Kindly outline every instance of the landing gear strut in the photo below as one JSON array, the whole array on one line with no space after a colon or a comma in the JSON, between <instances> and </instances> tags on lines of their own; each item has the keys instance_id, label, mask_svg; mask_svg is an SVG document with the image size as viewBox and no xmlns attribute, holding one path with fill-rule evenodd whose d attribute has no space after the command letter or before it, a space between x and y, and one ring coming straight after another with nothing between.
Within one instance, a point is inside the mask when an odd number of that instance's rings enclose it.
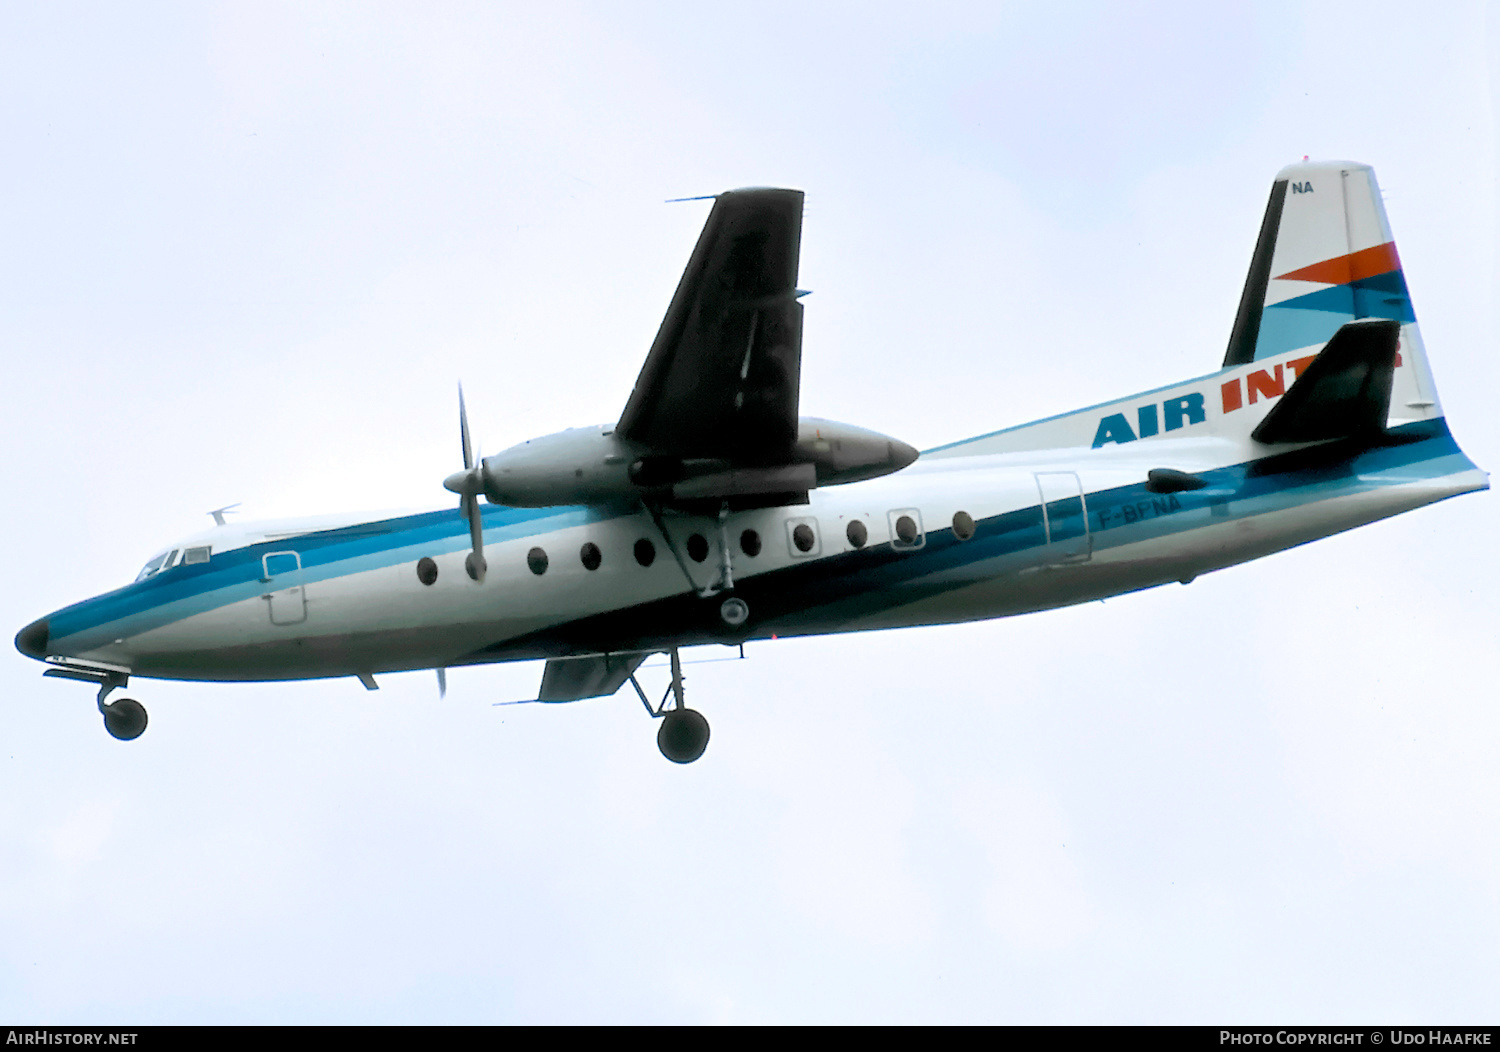
<instances>
[{"instance_id":1,"label":"landing gear strut","mask_svg":"<svg viewBox=\"0 0 1500 1052\"><path fill-rule=\"evenodd\" d=\"M667 529L660 504L652 501L643 502L692 591L701 598L707 599L723 593L731 592L734 587L733 567L728 532L729 505L726 500L721 507L718 517L719 550L720 556L717 579L699 587L682 555ZM742 622L727 622L734 626ZM742 607L744 602L736 600Z\"/></svg>"},{"instance_id":2,"label":"landing gear strut","mask_svg":"<svg viewBox=\"0 0 1500 1052\"><path fill-rule=\"evenodd\" d=\"M709 722L700 713L685 706L681 663L678 649L674 647L669 651L672 681L659 706L653 707L633 674L629 679L651 717L662 719L657 736L658 745L663 755L674 763L685 764L698 760L706 749L710 734ZM667 705L670 696L674 706L668 710Z\"/></svg>"},{"instance_id":3,"label":"landing gear strut","mask_svg":"<svg viewBox=\"0 0 1500 1052\"><path fill-rule=\"evenodd\" d=\"M750 609L745 600L731 594L734 587L733 567L728 532L729 506L726 500L721 507L718 517L720 563L716 579L703 586L698 584L667 528L660 504L650 501L643 501L647 510L693 593L704 600L726 595L717 607L718 624L712 626L721 635L727 631L731 637L743 636L748 631L745 627L750 617ZM654 715L667 718L660 710L652 710ZM706 743L707 733L705 725L702 736Z\"/></svg>"}]
</instances>

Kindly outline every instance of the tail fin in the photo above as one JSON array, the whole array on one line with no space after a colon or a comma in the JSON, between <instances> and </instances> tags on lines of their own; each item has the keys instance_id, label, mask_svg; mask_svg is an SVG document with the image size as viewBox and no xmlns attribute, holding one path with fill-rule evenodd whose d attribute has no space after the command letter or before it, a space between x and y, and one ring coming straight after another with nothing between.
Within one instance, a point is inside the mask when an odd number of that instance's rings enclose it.
<instances>
[{"instance_id":1,"label":"tail fin","mask_svg":"<svg viewBox=\"0 0 1500 1052\"><path fill-rule=\"evenodd\" d=\"M1401 265L1372 168L1351 162L1298 163L1281 170L1274 183L1224 362L1226 369L1295 351L1316 352L1347 322L1368 318L1391 319L1401 324L1390 410L1392 422L1434 418L1441 413Z\"/></svg>"}]
</instances>

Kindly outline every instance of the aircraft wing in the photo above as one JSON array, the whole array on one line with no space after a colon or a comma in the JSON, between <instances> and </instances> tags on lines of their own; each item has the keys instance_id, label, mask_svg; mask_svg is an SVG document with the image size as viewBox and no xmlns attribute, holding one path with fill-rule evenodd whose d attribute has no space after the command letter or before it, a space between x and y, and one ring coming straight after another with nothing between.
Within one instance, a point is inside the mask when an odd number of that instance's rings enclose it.
<instances>
[{"instance_id":1,"label":"aircraft wing","mask_svg":"<svg viewBox=\"0 0 1500 1052\"><path fill-rule=\"evenodd\" d=\"M653 455L681 459L724 460L731 466L770 466L790 463L797 442L802 310L796 288L804 194L788 189L747 189L718 195L615 431L618 436L647 446Z\"/></svg>"}]
</instances>

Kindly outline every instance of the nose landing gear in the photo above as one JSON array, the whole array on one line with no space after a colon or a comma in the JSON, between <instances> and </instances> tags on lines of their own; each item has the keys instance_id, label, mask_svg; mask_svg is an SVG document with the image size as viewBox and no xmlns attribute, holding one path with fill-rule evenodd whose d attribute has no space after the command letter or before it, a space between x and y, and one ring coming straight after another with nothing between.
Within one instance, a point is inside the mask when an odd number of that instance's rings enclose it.
<instances>
[{"instance_id":1,"label":"nose landing gear","mask_svg":"<svg viewBox=\"0 0 1500 1052\"><path fill-rule=\"evenodd\" d=\"M632 673L630 680L650 716L662 720L657 736L658 747L667 759L678 764L689 764L701 757L706 749L710 735L709 723L702 714L685 706L683 680L679 651L674 646L669 653L671 666L672 682L658 707L652 705ZM668 696L673 700L673 708L667 709Z\"/></svg>"},{"instance_id":2,"label":"nose landing gear","mask_svg":"<svg viewBox=\"0 0 1500 1052\"><path fill-rule=\"evenodd\" d=\"M100 704L100 710L103 715L106 729L110 735L119 740L132 740L140 736L146 728L148 720L146 709L136 700L129 698L122 698L110 704Z\"/></svg>"},{"instance_id":3,"label":"nose landing gear","mask_svg":"<svg viewBox=\"0 0 1500 1052\"><path fill-rule=\"evenodd\" d=\"M146 709L142 704L132 698L121 698L114 702L106 704L105 698L116 688L126 686L127 676L120 674L108 674L101 683L96 703L103 717L106 730L114 739L126 741L136 739L145 731L148 720Z\"/></svg>"},{"instance_id":4,"label":"nose landing gear","mask_svg":"<svg viewBox=\"0 0 1500 1052\"><path fill-rule=\"evenodd\" d=\"M110 693L127 685L130 673L120 669L80 666L62 667L54 666L43 673L44 677L53 677L87 682L98 686L96 704L109 734L119 740L132 740L140 736L146 728L148 720L145 707L133 699L123 698L107 705L106 700Z\"/></svg>"}]
</instances>

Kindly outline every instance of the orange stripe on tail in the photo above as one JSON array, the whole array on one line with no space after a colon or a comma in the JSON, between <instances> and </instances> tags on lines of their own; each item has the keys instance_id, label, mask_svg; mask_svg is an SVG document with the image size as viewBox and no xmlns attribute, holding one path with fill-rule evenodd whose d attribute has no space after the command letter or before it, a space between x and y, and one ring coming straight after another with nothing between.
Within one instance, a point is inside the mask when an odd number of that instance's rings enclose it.
<instances>
[{"instance_id":1,"label":"orange stripe on tail","mask_svg":"<svg viewBox=\"0 0 1500 1052\"><path fill-rule=\"evenodd\" d=\"M1400 265L1394 241L1327 260L1280 275L1274 280L1297 280L1336 285L1360 280L1399 269Z\"/></svg>"}]
</instances>

